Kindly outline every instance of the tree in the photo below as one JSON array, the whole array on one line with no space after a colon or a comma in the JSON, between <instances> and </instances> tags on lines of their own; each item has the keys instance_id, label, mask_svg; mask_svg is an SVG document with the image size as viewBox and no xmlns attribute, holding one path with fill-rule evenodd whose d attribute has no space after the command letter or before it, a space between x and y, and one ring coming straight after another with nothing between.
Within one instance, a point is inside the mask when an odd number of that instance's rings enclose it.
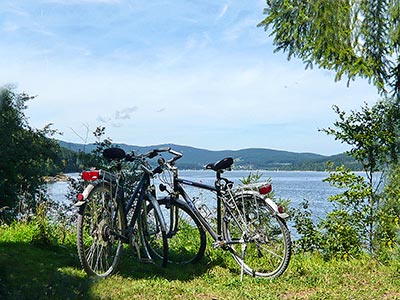
<instances>
[{"instance_id":1,"label":"tree","mask_svg":"<svg viewBox=\"0 0 400 300\"><path fill-rule=\"evenodd\" d=\"M267 0L265 11L266 18L258 24L274 37L275 51L282 51L288 53L288 58L297 57L306 64L306 68L316 65L321 68L336 71L336 80L341 80L344 75L348 78L348 84L357 77L365 78L372 82L380 94L393 98L379 101L371 108L364 106L359 113L354 111L347 115L337 107L333 107L340 118L333 129L329 128L324 131L342 142L347 143L352 147L349 153L358 161L362 163L367 175L367 186L357 178L342 170L337 176L333 173L328 182L346 187L348 190L333 199L340 204L341 208L364 203L365 210L364 218L354 223L348 212L342 209L335 211L325 223L325 228L332 229L332 233L338 232L336 227L353 229L344 233L358 232L362 234L359 224L367 224L369 249L373 250L374 233L380 232L376 225L385 221L380 213L382 206L388 211L392 205L387 206L388 202L382 204L376 189L373 189L373 174L389 161L398 165L400 116L400 2L384 0L360 0L356 1L346 0ZM343 227L343 223L350 226ZM399 173L400 169L394 168Z\"/></svg>"},{"instance_id":2,"label":"tree","mask_svg":"<svg viewBox=\"0 0 400 300\"><path fill-rule=\"evenodd\" d=\"M339 117L332 128L322 129L328 134L334 136L336 140L346 143L352 147L348 153L362 164L366 177L355 174L343 166L334 169L332 164L330 174L326 181L338 188L345 191L329 198L334 204L334 211L328 214L321 226L325 233L324 239L326 243L325 250L328 254L334 252L347 254L352 253L362 245L367 245L365 248L372 253L380 246L375 242L379 240L377 235L383 232L381 226L388 226L387 221L383 219L382 209L388 206L381 194L384 172L379 172L387 169L388 165L398 160L397 151L397 136L395 131L386 125L398 122L387 118L392 118L391 109L393 107L389 99L379 101L372 107L366 104L358 111L352 111L348 114L334 106L335 111ZM341 239L337 239L340 234Z\"/></svg>"},{"instance_id":3,"label":"tree","mask_svg":"<svg viewBox=\"0 0 400 300\"><path fill-rule=\"evenodd\" d=\"M360 111L352 111L348 114L340 109L336 106L333 107L339 118L334 124L333 128L330 127L321 131L334 136L336 140L346 143L352 147L348 153L363 165L363 169L367 172L369 181L372 181L372 173L382 170L384 166L390 163L398 163L398 151L397 134L396 130L399 120L394 117L392 109L393 105L391 99L379 100L372 108L366 103L362 106Z\"/></svg>"},{"instance_id":4,"label":"tree","mask_svg":"<svg viewBox=\"0 0 400 300\"><path fill-rule=\"evenodd\" d=\"M383 195L384 201L379 213L378 211L380 223L377 234L378 239L376 243L380 248L380 254L382 259L385 260L394 256L399 260L400 254L399 243L400 221L400 203L399 199L400 191L400 166L398 165L389 171L387 182L385 185Z\"/></svg>"},{"instance_id":5,"label":"tree","mask_svg":"<svg viewBox=\"0 0 400 300\"><path fill-rule=\"evenodd\" d=\"M390 172L389 180L382 196L382 186L386 168L393 162L398 160L397 152L393 150L398 148L396 132L388 124L396 123L391 112L392 104L389 99L379 101L371 108L367 103L358 111L352 111L348 114L336 107L334 108L339 117L332 128L322 130L333 136L338 140L352 147L348 154L355 158L362 165L365 172L364 176L355 173L343 166L334 168L333 164L328 165L330 173L328 178L324 180L342 191L337 194L330 196L329 201L333 202L333 208L319 224L314 225L307 211L307 206L302 205L305 212L300 210L295 213L295 227L302 236L299 241L301 248L306 251L318 249L327 257L356 255L364 249L371 253L382 255L387 259L387 247L392 247L398 242L399 216L398 186L400 175L399 168L395 169Z\"/></svg>"},{"instance_id":6,"label":"tree","mask_svg":"<svg viewBox=\"0 0 400 300\"><path fill-rule=\"evenodd\" d=\"M0 89L0 201L0 208L6 206L13 208L22 203L25 205L35 204L37 193L44 183L43 176L58 172L60 162L57 155L59 147L56 141L47 137L55 133L50 124L40 130L30 127L24 113L27 101L33 98L24 93L17 93L10 87L4 87Z\"/></svg>"},{"instance_id":7,"label":"tree","mask_svg":"<svg viewBox=\"0 0 400 300\"><path fill-rule=\"evenodd\" d=\"M336 71L336 81L341 79L344 74L351 80L358 76L368 79L375 85L380 93L391 92L400 102L400 2L384 0L361 0L357 1L345 0L267 0L267 7L263 10L266 17L259 25L271 34L274 38L275 51L283 51L288 53L288 58L297 57L305 63L307 67L311 67L315 64L323 68Z\"/></svg>"}]
</instances>

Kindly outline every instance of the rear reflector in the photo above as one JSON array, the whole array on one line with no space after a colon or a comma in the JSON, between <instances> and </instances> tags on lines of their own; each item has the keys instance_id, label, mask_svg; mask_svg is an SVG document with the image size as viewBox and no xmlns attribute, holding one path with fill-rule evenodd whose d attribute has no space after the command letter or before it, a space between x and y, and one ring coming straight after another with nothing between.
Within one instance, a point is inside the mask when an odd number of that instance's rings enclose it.
<instances>
[{"instance_id":1,"label":"rear reflector","mask_svg":"<svg viewBox=\"0 0 400 300\"><path fill-rule=\"evenodd\" d=\"M263 195L270 193L272 190L272 186L269 184L268 184L261 186L259 189L259 193Z\"/></svg>"},{"instance_id":2,"label":"rear reflector","mask_svg":"<svg viewBox=\"0 0 400 300\"><path fill-rule=\"evenodd\" d=\"M91 181L96 180L98 179L100 175L100 171L98 170L94 170L96 171L84 171L81 176L83 180L87 181Z\"/></svg>"},{"instance_id":3,"label":"rear reflector","mask_svg":"<svg viewBox=\"0 0 400 300\"><path fill-rule=\"evenodd\" d=\"M83 201L84 199L84 198L83 194L79 193L77 196L77 200L79 201Z\"/></svg>"}]
</instances>

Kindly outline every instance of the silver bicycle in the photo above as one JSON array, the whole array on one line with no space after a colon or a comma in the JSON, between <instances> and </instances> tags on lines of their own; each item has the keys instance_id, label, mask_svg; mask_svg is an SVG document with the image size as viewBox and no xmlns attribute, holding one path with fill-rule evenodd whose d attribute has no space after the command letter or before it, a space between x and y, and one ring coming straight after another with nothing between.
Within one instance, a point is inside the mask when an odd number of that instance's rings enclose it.
<instances>
[{"instance_id":1,"label":"silver bicycle","mask_svg":"<svg viewBox=\"0 0 400 300\"><path fill-rule=\"evenodd\" d=\"M282 274L287 269L291 255L291 242L290 233L285 221L288 215L283 211L283 207L276 204L268 196L272 189L271 184L267 182L248 185L242 185L235 187L232 181L221 176L226 171L231 170L233 158L226 158L206 166L206 169L214 171L216 175L214 187L209 185L180 178L175 163L183 155L169 148L169 152L173 157L167 161L162 157L158 158L159 165L164 171L160 177L162 182L158 188L169 195L158 199L167 227L168 251L168 261L172 263L195 263L203 257L206 246L206 233L207 231L214 241L214 247L229 251L241 269L241 280L244 273L257 277L276 277ZM212 214L204 214L204 207L196 206L195 199L191 198L185 190L183 186L189 186L200 191L209 191L215 194L216 208L215 218Z\"/></svg>"}]
</instances>

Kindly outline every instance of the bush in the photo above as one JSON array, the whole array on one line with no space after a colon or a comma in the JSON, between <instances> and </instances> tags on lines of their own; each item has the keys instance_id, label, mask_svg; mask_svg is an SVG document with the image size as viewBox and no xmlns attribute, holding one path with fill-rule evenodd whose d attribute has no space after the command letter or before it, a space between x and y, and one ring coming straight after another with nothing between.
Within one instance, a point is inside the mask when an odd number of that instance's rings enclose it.
<instances>
[{"instance_id":1,"label":"bush","mask_svg":"<svg viewBox=\"0 0 400 300\"><path fill-rule=\"evenodd\" d=\"M30 127L24 113L27 101L33 98L24 93L20 94L13 91L11 87L0 88L0 189L0 208L8 206L16 212L21 210L28 211L34 211L38 200L37 195L44 183L44 175L52 175L58 172L60 164L57 153L59 149L57 142L47 137L56 133L49 124L40 130Z\"/></svg>"},{"instance_id":2,"label":"bush","mask_svg":"<svg viewBox=\"0 0 400 300\"><path fill-rule=\"evenodd\" d=\"M295 249L300 252L311 252L320 249L321 234L317 226L312 219L312 213L309 208L309 203L306 199L300 204L300 208L293 210L294 220L294 226L301 237L295 241Z\"/></svg>"},{"instance_id":3,"label":"bush","mask_svg":"<svg viewBox=\"0 0 400 300\"><path fill-rule=\"evenodd\" d=\"M328 214L325 220L321 221L320 227L322 231L321 248L324 257L328 259L333 258L347 258L350 256L356 256L362 252L360 232L358 229L358 225L351 214L344 210L335 210Z\"/></svg>"},{"instance_id":4,"label":"bush","mask_svg":"<svg viewBox=\"0 0 400 300\"><path fill-rule=\"evenodd\" d=\"M388 261L393 256L398 259L400 254L399 252L400 236L400 165L393 165L387 176L387 181L384 190L382 204L378 212L379 225L378 228L375 242L378 247L378 254L382 261Z\"/></svg>"}]
</instances>

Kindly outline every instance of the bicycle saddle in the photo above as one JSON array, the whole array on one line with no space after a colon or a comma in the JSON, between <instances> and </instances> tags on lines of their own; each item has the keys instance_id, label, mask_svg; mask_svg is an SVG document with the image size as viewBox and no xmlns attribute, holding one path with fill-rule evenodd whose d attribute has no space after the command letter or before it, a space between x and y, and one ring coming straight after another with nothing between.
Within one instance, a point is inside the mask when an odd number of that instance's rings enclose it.
<instances>
[{"instance_id":1,"label":"bicycle saddle","mask_svg":"<svg viewBox=\"0 0 400 300\"><path fill-rule=\"evenodd\" d=\"M206 165L206 169L211 169L217 172L217 171L226 170L224 169L230 170L231 167L233 163L233 158L229 157L227 157L215 163L211 163Z\"/></svg>"},{"instance_id":2,"label":"bicycle saddle","mask_svg":"<svg viewBox=\"0 0 400 300\"><path fill-rule=\"evenodd\" d=\"M106 149L103 151L103 155L106 159L111 160L118 160L122 159L126 157L126 154L124 150L120 148L117 148L113 147L115 148L110 148Z\"/></svg>"}]
</instances>

